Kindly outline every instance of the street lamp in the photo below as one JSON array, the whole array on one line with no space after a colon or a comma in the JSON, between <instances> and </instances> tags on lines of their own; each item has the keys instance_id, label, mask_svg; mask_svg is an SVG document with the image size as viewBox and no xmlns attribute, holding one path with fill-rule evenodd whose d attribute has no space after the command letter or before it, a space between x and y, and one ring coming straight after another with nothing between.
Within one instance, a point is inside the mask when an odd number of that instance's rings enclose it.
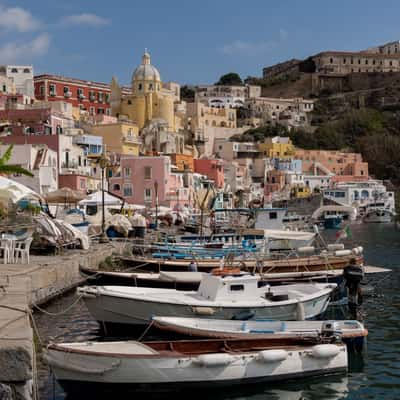
<instances>
[{"instance_id":1,"label":"street lamp","mask_svg":"<svg viewBox=\"0 0 400 400\"><path fill-rule=\"evenodd\" d=\"M103 152L98 162L101 169L101 180L102 202L102 217L101 232L100 243L107 243L109 240L106 234L105 229L105 203L104 182L104 176L105 170L109 165L109 160L106 155L104 151Z\"/></svg>"},{"instance_id":2,"label":"street lamp","mask_svg":"<svg viewBox=\"0 0 400 400\"><path fill-rule=\"evenodd\" d=\"M154 182L155 196L155 208L156 212L155 221L155 228L157 231L158 227L158 181L156 181Z\"/></svg>"}]
</instances>

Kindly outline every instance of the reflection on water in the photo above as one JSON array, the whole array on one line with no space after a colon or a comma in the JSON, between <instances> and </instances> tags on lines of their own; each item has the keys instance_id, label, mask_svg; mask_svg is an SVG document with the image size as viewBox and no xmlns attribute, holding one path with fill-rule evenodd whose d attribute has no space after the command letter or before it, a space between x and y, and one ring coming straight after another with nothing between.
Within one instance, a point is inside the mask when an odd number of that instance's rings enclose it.
<instances>
[{"instance_id":1,"label":"reflection on water","mask_svg":"<svg viewBox=\"0 0 400 400\"><path fill-rule=\"evenodd\" d=\"M349 361L349 374L345 376L334 376L311 379L275 385L254 385L216 392L211 390L198 396L205 399L234 400L296 400L347 399L351 400L366 399L400 399L400 359L398 355L400 344L400 232L395 230L393 225L362 224L352 226L352 238L346 241L348 245L360 245L364 247L365 257L368 264L386 267L393 269L393 274L369 276L368 281L375 289L372 296L365 298L363 306L366 325L369 331L367 354L359 355L351 354ZM83 303L80 303L64 315L53 317L37 313L35 317L42 337L45 341L55 340L60 341L83 341L101 338L98 324L91 317ZM60 400L66 397L55 381L45 365L39 364L39 371L41 399L48 400L53 399ZM53 312L61 311L74 301L75 295L72 293L48 305L47 310ZM339 306L328 310L328 317L346 318L346 311ZM191 392L190 397L196 397ZM173 394L176 400L179 396ZM122 400L124 396L117 396ZM141 398L135 395L135 399Z\"/></svg>"}]
</instances>

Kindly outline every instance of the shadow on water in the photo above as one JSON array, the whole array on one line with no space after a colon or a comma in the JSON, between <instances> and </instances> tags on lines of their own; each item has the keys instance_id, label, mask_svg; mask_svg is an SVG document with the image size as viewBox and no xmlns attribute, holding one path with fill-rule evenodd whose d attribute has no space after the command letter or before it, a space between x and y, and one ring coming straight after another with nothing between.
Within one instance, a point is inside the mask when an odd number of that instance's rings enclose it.
<instances>
[{"instance_id":1,"label":"shadow on water","mask_svg":"<svg viewBox=\"0 0 400 400\"><path fill-rule=\"evenodd\" d=\"M400 344L400 234L392 225L366 224L351 226L352 237L344 243L349 246L363 245L367 264L390 268L394 271L389 275L377 275L368 277L368 284L374 288L372 295L365 298L362 312L364 321L369 331L367 350L365 354L350 354L348 376L330 376L276 384L241 386L217 391L213 389L191 393L173 393L173 399L194 398L226 400L231 399L240 400L244 399L255 400L296 400L347 399L351 400L366 399L392 400L400 398L400 359L398 355ZM104 338L97 322L92 319L83 303L80 303L67 313L53 318L40 313L34 314L42 338L45 342L54 341L78 341L121 339L119 336ZM47 367L39 362L39 381L41 400L60 400L66 398L62 390L54 380ZM75 294L71 293L49 304L46 309L51 312L60 312L75 300ZM348 317L347 311L342 307L330 307L325 317L343 319ZM118 395L118 399L160 398L153 393L145 395L128 395L123 393ZM131 333L131 339L139 337L144 331L140 330ZM67 396L69 400L83 398L87 399L93 397L86 395L82 397ZM146 334L146 339L157 339L153 332ZM330 238L334 239L334 233L329 232ZM161 398L172 398L168 395Z\"/></svg>"}]
</instances>

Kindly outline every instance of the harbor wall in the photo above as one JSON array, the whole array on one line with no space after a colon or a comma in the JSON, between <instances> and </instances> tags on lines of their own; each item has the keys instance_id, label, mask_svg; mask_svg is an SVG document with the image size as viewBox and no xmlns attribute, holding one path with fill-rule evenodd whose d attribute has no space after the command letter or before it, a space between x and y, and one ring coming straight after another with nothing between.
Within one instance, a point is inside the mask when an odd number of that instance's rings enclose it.
<instances>
[{"instance_id":1,"label":"harbor wall","mask_svg":"<svg viewBox=\"0 0 400 400\"><path fill-rule=\"evenodd\" d=\"M91 245L90 250L66 250L63 255L31 257L30 264L3 264L0 268L0 367L0 399L25 400L35 399L36 372L35 345L34 333L31 324L31 312L33 305L40 305L73 288L83 281L82 277L79 272L79 267L96 268L101 262L114 253L115 249L112 243Z\"/></svg>"}]
</instances>

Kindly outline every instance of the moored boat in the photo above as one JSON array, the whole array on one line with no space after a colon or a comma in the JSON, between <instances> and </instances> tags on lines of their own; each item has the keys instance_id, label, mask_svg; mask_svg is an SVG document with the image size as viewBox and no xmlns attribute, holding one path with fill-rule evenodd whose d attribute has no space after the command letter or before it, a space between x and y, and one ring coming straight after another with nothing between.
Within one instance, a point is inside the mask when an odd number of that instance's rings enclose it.
<instances>
[{"instance_id":1,"label":"moored boat","mask_svg":"<svg viewBox=\"0 0 400 400\"><path fill-rule=\"evenodd\" d=\"M69 393L98 393L122 391L125 393L129 391L161 391L174 392L188 389L225 387L234 385L260 383L346 372L348 364L346 346L334 343L321 343L310 341L280 338L273 340L258 339L238 340L206 340L147 342L142 343L133 341L119 342L95 342L50 344L44 356L64 390Z\"/></svg>"},{"instance_id":2,"label":"moored boat","mask_svg":"<svg viewBox=\"0 0 400 400\"><path fill-rule=\"evenodd\" d=\"M347 344L349 349L358 351L362 350L368 333L363 324L355 320L313 321L291 321L257 320L242 321L193 318L171 317L154 316L152 320L155 327L161 330L168 331L188 336L212 338L246 339L250 337L257 338L268 338L276 336L293 337L316 336L314 337L337 335Z\"/></svg>"},{"instance_id":3,"label":"moored boat","mask_svg":"<svg viewBox=\"0 0 400 400\"><path fill-rule=\"evenodd\" d=\"M162 289L116 286L89 286L78 288L78 293L83 299L92 316L99 322L110 324L148 325L153 315L212 318L219 319L239 319L262 318L289 320L300 320L313 318L324 312L328 305L332 291L336 288L336 284L301 284L274 286L267 285L258 287L259 279L253 275L241 275L215 276L207 273L203 278L197 291L185 292L169 289Z\"/></svg>"}]
</instances>

